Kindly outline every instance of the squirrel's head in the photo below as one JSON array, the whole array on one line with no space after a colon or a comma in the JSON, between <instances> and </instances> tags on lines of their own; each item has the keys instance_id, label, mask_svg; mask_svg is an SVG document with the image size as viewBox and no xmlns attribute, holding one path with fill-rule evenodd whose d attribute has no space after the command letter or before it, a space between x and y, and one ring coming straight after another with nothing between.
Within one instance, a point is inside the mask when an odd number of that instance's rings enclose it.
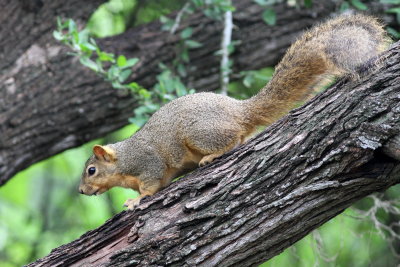
<instances>
[{"instance_id":1,"label":"squirrel's head","mask_svg":"<svg viewBox=\"0 0 400 267\"><path fill-rule=\"evenodd\" d=\"M98 195L103 193L116 185L119 175L117 172L116 160L117 161L115 150L109 146L105 146L95 145L93 148L93 154L86 163L82 174L81 181L79 188L79 192L86 195Z\"/></svg>"}]
</instances>

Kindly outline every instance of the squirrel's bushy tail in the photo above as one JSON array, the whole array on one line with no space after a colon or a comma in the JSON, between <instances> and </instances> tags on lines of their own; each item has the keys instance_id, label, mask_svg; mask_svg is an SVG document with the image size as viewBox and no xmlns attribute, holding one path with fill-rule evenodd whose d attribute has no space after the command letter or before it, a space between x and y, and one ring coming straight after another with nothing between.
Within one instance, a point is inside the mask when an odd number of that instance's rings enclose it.
<instances>
[{"instance_id":1,"label":"squirrel's bushy tail","mask_svg":"<svg viewBox=\"0 0 400 267\"><path fill-rule=\"evenodd\" d=\"M258 94L244 102L248 122L252 125L263 125L271 123L280 117L293 107L295 103L304 99L324 75L341 75L351 73L356 75L358 69L362 64L375 57L387 47L390 41L385 32L381 23L373 17L358 14L356 15L342 15L317 26L304 34L291 46L277 67L271 80Z\"/></svg>"}]
</instances>

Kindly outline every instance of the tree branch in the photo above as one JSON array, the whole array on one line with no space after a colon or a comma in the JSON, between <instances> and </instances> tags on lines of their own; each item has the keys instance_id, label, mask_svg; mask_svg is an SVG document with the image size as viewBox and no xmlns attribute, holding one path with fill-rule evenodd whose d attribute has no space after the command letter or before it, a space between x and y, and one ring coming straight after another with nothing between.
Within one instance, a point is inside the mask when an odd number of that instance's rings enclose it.
<instances>
[{"instance_id":1,"label":"tree branch","mask_svg":"<svg viewBox=\"0 0 400 267\"><path fill-rule=\"evenodd\" d=\"M231 43L231 39L233 27L232 15L232 11L226 11L224 15L224 25L221 43L221 51L220 74L220 84L221 92L223 95L227 95L228 91L229 79L230 72L229 59L229 46Z\"/></svg>"},{"instance_id":2,"label":"tree branch","mask_svg":"<svg viewBox=\"0 0 400 267\"><path fill-rule=\"evenodd\" d=\"M53 250L51 254L28 266L56 266L73 264L77 266L137 266L254 266L278 254L314 229L335 216L356 201L374 192L384 190L400 182L400 163L385 155L381 148L400 133L400 86L398 79L400 72L400 42L392 48L381 56L385 64L372 74L358 80L342 79L334 86L316 97L301 108L294 110L253 139L209 165L197 170L153 196L144 200L134 212L123 212L115 216L100 227L85 234L79 239Z\"/></svg>"}]
</instances>

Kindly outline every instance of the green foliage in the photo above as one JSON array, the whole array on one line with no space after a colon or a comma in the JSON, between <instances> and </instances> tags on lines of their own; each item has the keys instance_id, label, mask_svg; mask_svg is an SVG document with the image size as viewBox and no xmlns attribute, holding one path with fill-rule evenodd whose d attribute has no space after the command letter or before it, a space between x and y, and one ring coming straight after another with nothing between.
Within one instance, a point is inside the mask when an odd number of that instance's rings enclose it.
<instances>
[{"instance_id":1,"label":"green foliage","mask_svg":"<svg viewBox=\"0 0 400 267\"><path fill-rule=\"evenodd\" d=\"M119 89L128 89L136 93L143 89L135 83L124 84L124 83L132 73L131 68L139 62L138 58L127 59L121 54L117 59L114 54L113 54L102 51L98 46L93 38L89 34L87 30L78 31L76 23L70 18L63 23L59 17L57 23L57 30L53 32L54 38L71 48L73 52L71 54L78 57L81 64L87 67L104 79L112 84L113 87Z\"/></svg>"},{"instance_id":2,"label":"green foliage","mask_svg":"<svg viewBox=\"0 0 400 267\"><path fill-rule=\"evenodd\" d=\"M109 36L124 32L128 28L127 24L132 13L134 9L137 5L137 1L133 0L112 0L100 6L94 13L88 23L88 28L90 29L90 33L97 37L102 37Z\"/></svg>"},{"instance_id":3,"label":"green foliage","mask_svg":"<svg viewBox=\"0 0 400 267\"><path fill-rule=\"evenodd\" d=\"M386 29L389 34L394 38L398 40L399 38L400 40L400 32L395 29L391 27L387 27L387 29Z\"/></svg>"},{"instance_id":4,"label":"green foliage","mask_svg":"<svg viewBox=\"0 0 400 267\"><path fill-rule=\"evenodd\" d=\"M400 25L400 7L398 6L391 8L385 11L388 13L391 13L396 14L397 23L399 23ZM400 32L391 27L387 27L388 32L396 39L400 39ZM400 1L394 0L393 0L389 2L391 2L391 4L400 4Z\"/></svg>"},{"instance_id":5,"label":"green foliage","mask_svg":"<svg viewBox=\"0 0 400 267\"><path fill-rule=\"evenodd\" d=\"M266 69L255 71L243 71L239 74L241 74L243 78L243 85L248 88L254 87L256 82L259 81L258 85L256 85L256 87L260 87L260 83L261 81L261 86L269 82L272 77L274 70L273 68L264 68Z\"/></svg>"},{"instance_id":6,"label":"green foliage","mask_svg":"<svg viewBox=\"0 0 400 267\"><path fill-rule=\"evenodd\" d=\"M97 37L103 37L110 36L121 33L128 29L128 28L153 21L157 19L162 15L168 14L181 7L186 0L171 0L167 1L149 0L144 1L138 0L110 0L102 5L94 12L87 25L88 30L89 29L90 33Z\"/></svg>"},{"instance_id":7,"label":"green foliage","mask_svg":"<svg viewBox=\"0 0 400 267\"><path fill-rule=\"evenodd\" d=\"M367 218L360 218L358 211L353 208L349 208L342 214L334 218L298 242L293 246L287 249L281 254L259 266L263 267L290 266L308 267L309 266L324 266L328 267L341 266L352 266L356 267L373 266L395 266L397 261L396 256L387 253L390 249L388 242L380 233L375 230L372 221ZM354 207L368 206L369 199L368 198L358 202Z\"/></svg>"},{"instance_id":8,"label":"green foliage","mask_svg":"<svg viewBox=\"0 0 400 267\"><path fill-rule=\"evenodd\" d=\"M362 1L358 0L350 0L348 1L344 1L342 2L339 10L341 11L339 12L344 12L344 11L353 7L359 10L364 11L368 9L368 8Z\"/></svg>"},{"instance_id":9,"label":"green foliage","mask_svg":"<svg viewBox=\"0 0 400 267\"><path fill-rule=\"evenodd\" d=\"M223 15L226 11L235 11L235 7L232 4L230 0L189 0L192 4L192 6L191 10L200 10L207 16L213 19L221 19Z\"/></svg>"},{"instance_id":10,"label":"green foliage","mask_svg":"<svg viewBox=\"0 0 400 267\"><path fill-rule=\"evenodd\" d=\"M275 0L254 0L254 2L255 2L261 6L268 6L273 5L277 3L281 2L283 1Z\"/></svg>"},{"instance_id":11,"label":"green foliage","mask_svg":"<svg viewBox=\"0 0 400 267\"><path fill-rule=\"evenodd\" d=\"M351 5L355 7L356 9L361 10L363 11L368 9L368 7L363 3L359 0L350 0Z\"/></svg>"},{"instance_id":12,"label":"green foliage","mask_svg":"<svg viewBox=\"0 0 400 267\"><path fill-rule=\"evenodd\" d=\"M270 7L268 7L281 1L277 0L254 0L256 3L263 7L267 7L264 11L262 15L262 17L264 21L267 25L272 26L276 24L276 13L274 9Z\"/></svg>"},{"instance_id":13,"label":"green foliage","mask_svg":"<svg viewBox=\"0 0 400 267\"><path fill-rule=\"evenodd\" d=\"M313 0L304 0L304 4L306 8L311 8L313 5Z\"/></svg>"},{"instance_id":14,"label":"green foliage","mask_svg":"<svg viewBox=\"0 0 400 267\"><path fill-rule=\"evenodd\" d=\"M276 15L275 11L271 8L267 8L263 13L262 18L263 16L263 19L267 24L271 26L276 24Z\"/></svg>"},{"instance_id":15,"label":"green foliage","mask_svg":"<svg viewBox=\"0 0 400 267\"><path fill-rule=\"evenodd\" d=\"M396 15L396 19L398 24L400 24L400 0L380 0L380 2L384 4L395 5L385 11L387 13L391 13ZM387 27L387 30L389 34L393 36L393 38L398 39L400 39L400 32L397 30L391 27Z\"/></svg>"},{"instance_id":16,"label":"green foliage","mask_svg":"<svg viewBox=\"0 0 400 267\"><path fill-rule=\"evenodd\" d=\"M399 4L400 6L400 0L380 0L381 3L386 4Z\"/></svg>"},{"instance_id":17,"label":"green foliage","mask_svg":"<svg viewBox=\"0 0 400 267\"><path fill-rule=\"evenodd\" d=\"M271 26L275 25L277 20L276 13L273 7L273 5L278 4L276 3L286 2L283 0L252 0L256 3L262 7L265 8L264 12L262 13L262 17L264 21L267 25ZM313 5L313 0L305 0L301 1L293 0L286 0L288 6L297 6L298 8L302 7L301 3L303 3L305 8L311 8Z\"/></svg>"},{"instance_id":18,"label":"green foliage","mask_svg":"<svg viewBox=\"0 0 400 267\"><path fill-rule=\"evenodd\" d=\"M115 188L100 196L92 197L79 194L77 190L81 172L94 144L109 142L126 138L139 128L131 125L105 138L93 141L79 148L69 150L42 162L38 163L19 173L5 185L0 188L0 266L21 266L47 254L54 248L77 238L88 230L100 226L113 215L123 210L122 205L127 198L133 198L138 195L135 191L119 188Z\"/></svg>"}]
</instances>

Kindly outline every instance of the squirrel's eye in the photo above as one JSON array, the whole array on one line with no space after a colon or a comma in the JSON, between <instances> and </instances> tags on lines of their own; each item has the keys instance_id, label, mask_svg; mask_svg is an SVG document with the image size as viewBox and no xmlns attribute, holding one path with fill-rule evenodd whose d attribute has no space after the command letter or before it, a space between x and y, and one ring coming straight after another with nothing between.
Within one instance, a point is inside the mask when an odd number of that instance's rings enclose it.
<instances>
[{"instance_id":1,"label":"squirrel's eye","mask_svg":"<svg viewBox=\"0 0 400 267\"><path fill-rule=\"evenodd\" d=\"M93 175L95 173L96 169L95 167L92 167L88 168L88 173L89 175Z\"/></svg>"}]
</instances>

